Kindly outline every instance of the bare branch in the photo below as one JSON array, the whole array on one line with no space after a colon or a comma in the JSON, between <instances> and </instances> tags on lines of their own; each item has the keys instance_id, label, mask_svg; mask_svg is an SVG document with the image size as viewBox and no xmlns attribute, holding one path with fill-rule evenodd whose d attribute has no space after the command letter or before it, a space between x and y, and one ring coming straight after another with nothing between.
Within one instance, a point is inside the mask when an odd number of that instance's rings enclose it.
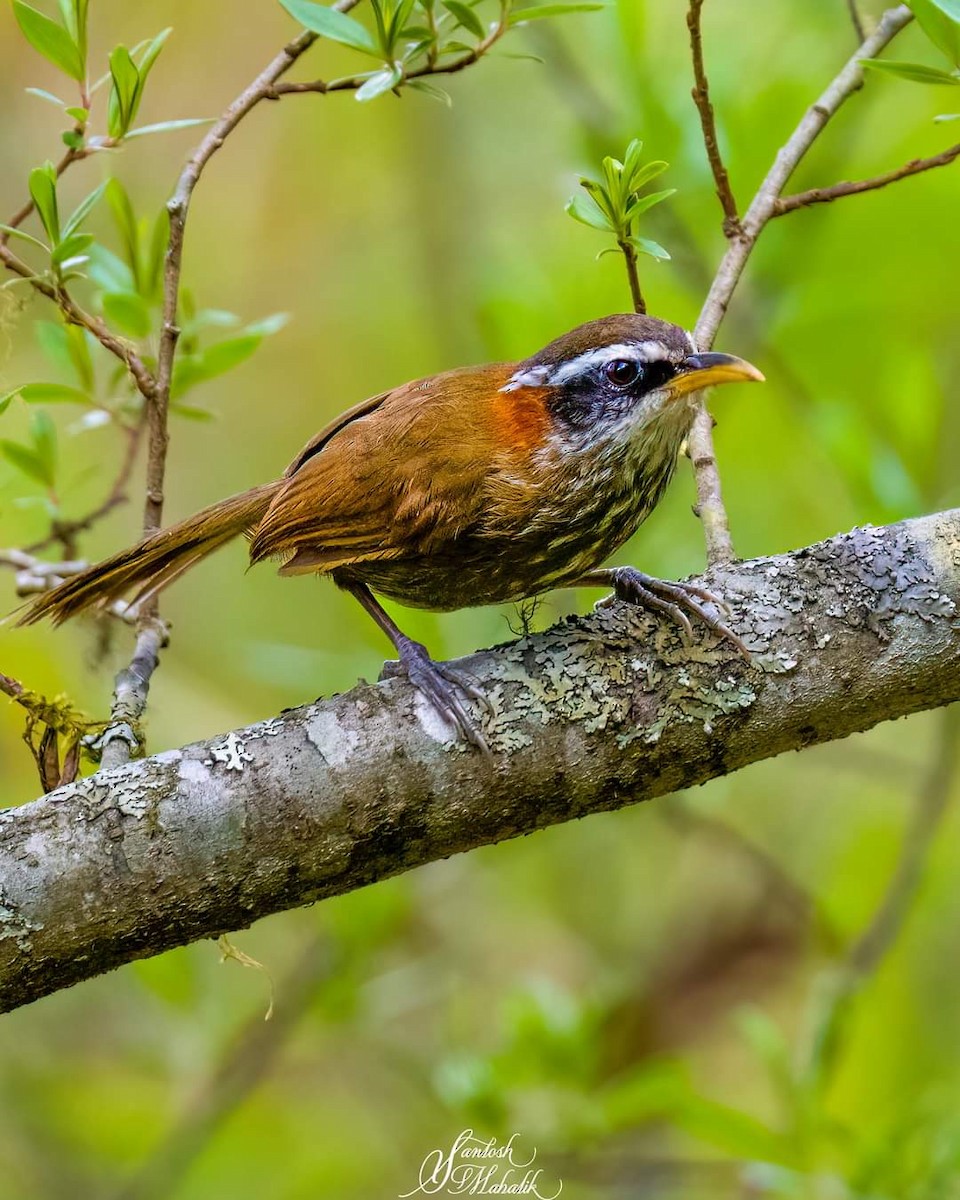
<instances>
[{"instance_id":1,"label":"bare branch","mask_svg":"<svg viewBox=\"0 0 960 1200\"><path fill-rule=\"evenodd\" d=\"M139 616L137 623L137 635L134 653L128 666L119 672L116 677L109 724L92 748L100 753L102 770L122 766L133 756L143 752L143 738L140 729L140 721L146 708L151 678L158 665L160 650L167 644L168 628L157 616Z\"/></svg>"},{"instance_id":2,"label":"bare branch","mask_svg":"<svg viewBox=\"0 0 960 1200\"><path fill-rule=\"evenodd\" d=\"M960 142L936 155L912 160L901 167L881 175L858 181L844 181L825 188L814 188L777 199L772 216L777 217L804 207L831 202L837 199L878 189L898 181L926 171L951 164L960 156Z\"/></svg>"},{"instance_id":3,"label":"bare branch","mask_svg":"<svg viewBox=\"0 0 960 1200\"><path fill-rule=\"evenodd\" d=\"M709 95L709 86L704 63L701 28L701 14L704 0L690 0L687 18L695 82L691 94L699 114L705 148L715 183L718 198L724 213L723 231L729 239L740 235L740 221L728 174L720 154L713 107Z\"/></svg>"},{"instance_id":4,"label":"bare branch","mask_svg":"<svg viewBox=\"0 0 960 1200\"><path fill-rule=\"evenodd\" d=\"M448 728L406 680L393 679L191 746L90 776L22 808L0 810L0 1007L11 1008L131 959L247 925L262 915L343 892L454 853L560 822L670 793L783 752L842 737L881 721L960 699L960 509L879 529L860 529L797 552L715 570L703 581L731 601L733 626L754 650L754 666L706 635L693 647L681 643L674 624L622 603L464 661L494 706L483 725L497 765L451 742Z\"/></svg>"},{"instance_id":5,"label":"bare branch","mask_svg":"<svg viewBox=\"0 0 960 1200\"><path fill-rule=\"evenodd\" d=\"M710 348L753 248L769 220L775 215L777 202L788 180L821 131L844 102L863 85L862 60L877 56L913 18L911 11L902 5L885 12L874 33L868 37L819 98L806 112L777 157L743 217L739 236L731 241L710 288L694 332L694 338L701 351ZM713 564L733 561L734 551L713 446L711 416L703 405L694 423L688 445L696 476L699 514L704 524L708 563Z\"/></svg>"}]
</instances>

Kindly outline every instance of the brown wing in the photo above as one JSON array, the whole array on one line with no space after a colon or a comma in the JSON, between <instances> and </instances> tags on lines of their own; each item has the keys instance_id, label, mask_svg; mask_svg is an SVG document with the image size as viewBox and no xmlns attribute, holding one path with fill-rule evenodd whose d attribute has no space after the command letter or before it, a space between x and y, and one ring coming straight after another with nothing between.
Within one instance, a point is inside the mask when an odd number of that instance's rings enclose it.
<instances>
[{"instance_id":1,"label":"brown wing","mask_svg":"<svg viewBox=\"0 0 960 1200\"><path fill-rule=\"evenodd\" d=\"M352 563L432 552L480 520L484 483L496 445L490 405L514 368L507 364L494 367L468 368L416 381L368 400L342 415L309 443L293 463L253 538L250 556L254 562L277 555L286 558L281 574L327 571Z\"/></svg>"}]
</instances>

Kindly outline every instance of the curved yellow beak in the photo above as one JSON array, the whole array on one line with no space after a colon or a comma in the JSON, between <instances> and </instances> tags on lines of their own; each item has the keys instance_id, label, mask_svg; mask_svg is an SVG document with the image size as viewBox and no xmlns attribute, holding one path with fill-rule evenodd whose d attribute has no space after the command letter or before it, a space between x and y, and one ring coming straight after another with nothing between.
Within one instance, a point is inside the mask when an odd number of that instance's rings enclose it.
<instances>
[{"instance_id":1,"label":"curved yellow beak","mask_svg":"<svg viewBox=\"0 0 960 1200\"><path fill-rule=\"evenodd\" d=\"M766 378L754 365L738 357L718 352L705 352L690 355L684 359L669 386L671 393L677 397L718 384L733 382L763 382Z\"/></svg>"}]
</instances>

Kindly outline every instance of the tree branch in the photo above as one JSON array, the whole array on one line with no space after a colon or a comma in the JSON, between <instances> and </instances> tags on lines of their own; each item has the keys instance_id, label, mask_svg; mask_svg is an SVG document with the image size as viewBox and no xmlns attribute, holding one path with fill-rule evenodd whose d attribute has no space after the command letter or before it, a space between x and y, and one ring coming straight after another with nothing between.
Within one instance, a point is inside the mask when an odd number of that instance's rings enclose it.
<instances>
[{"instance_id":1,"label":"tree branch","mask_svg":"<svg viewBox=\"0 0 960 1200\"><path fill-rule=\"evenodd\" d=\"M777 217L804 207L831 202L837 199L878 189L905 178L936 168L948 165L960 156L960 142L936 155L913 160L896 169L881 175L858 181L844 181L825 188L814 188L777 199L772 216Z\"/></svg>"},{"instance_id":2,"label":"tree branch","mask_svg":"<svg viewBox=\"0 0 960 1200\"><path fill-rule=\"evenodd\" d=\"M495 710L483 723L498 766L447 741L450 734L427 702L400 678L290 712L249 728L85 778L27 806L0 812L0 1008L12 1008L133 959L245 925L266 914L343 892L454 853L560 822L670 793L773 755L844 736L878 722L960 699L960 509L880 529L864 528L792 554L714 569L704 581L730 601L733 626L754 650L753 667L713 638L683 647L673 625L660 625L646 613L618 603L463 663L484 688Z\"/></svg>"},{"instance_id":3,"label":"tree branch","mask_svg":"<svg viewBox=\"0 0 960 1200\"><path fill-rule=\"evenodd\" d=\"M150 407L147 477L143 532L147 534L161 528L164 498L164 484L168 438L167 423L174 360L180 331L177 324L184 235L188 210L193 191L206 165L245 116L271 92L276 82L317 39L317 35L305 31L286 45L228 107L204 137L182 171L167 208L171 220L164 270L162 324L157 367L157 388ZM333 7L343 12L355 7L359 0L342 0Z\"/></svg>"},{"instance_id":4,"label":"tree branch","mask_svg":"<svg viewBox=\"0 0 960 1200\"><path fill-rule=\"evenodd\" d=\"M494 24L487 35L471 50L443 64L439 64L434 60L403 74L396 85L399 90L406 83L431 76L455 74L478 62L500 39L508 29L505 12L499 21ZM359 89L365 81L364 77L354 76L330 81L319 79L310 81L281 83L269 89L264 98L277 99L284 95L297 94L328 94Z\"/></svg>"},{"instance_id":5,"label":"tree branch","mask_svg":"<svg viewBox=\"0 0 960 1200\"><path fill-rule=\"evenodd\" d=\"M728 238L740 236L740 221L728 174L721 156L717 137L714 112L709 93L709 86L704 63L701 30L701 14L704 0L690 0L687 18L695 82L691 94L699 114L705 148L716 186L717 195L724 213L723 230Z\"/></svg>"},{"instance_id":6,"label":"tree branch","mask_svg":"<svg viewBox=\"0 0 960 1200\"><path fill-rule=\"evenodd\" d=\"M105 349L124 363L142 396L149 402L154 393L155 385L153 377L132 345L112 333L102 318L93 315L82 309L62 286L57 287L38 275L6 245L0 243L0 261L8 270L26 280L35 291L54 302L60 309L67 322L87 329Z\"/></svg>"},{"instance_id":7,"label":"tree branch","mask_svg":"<svg viewBox=\"0 0 960 1200\"><path fill-rule=\"evenodd\" d=\"M738 237L731 241L710 288L694 332L694 340L702 351L710 348L753 247L768 222L775 214L777 202L786 183L823 128L844 102L863 85L862 60L877 56L913 18L911 11L902 5L884 13L874 33L867 38L816 102L809 108L775 160L742 220ZM732 561L735 557L713 448L712 417L702 405L690 434L688 445L696 476L698 514L703 520L708 562L713 565Z\"/></svg>"}]
</instances>

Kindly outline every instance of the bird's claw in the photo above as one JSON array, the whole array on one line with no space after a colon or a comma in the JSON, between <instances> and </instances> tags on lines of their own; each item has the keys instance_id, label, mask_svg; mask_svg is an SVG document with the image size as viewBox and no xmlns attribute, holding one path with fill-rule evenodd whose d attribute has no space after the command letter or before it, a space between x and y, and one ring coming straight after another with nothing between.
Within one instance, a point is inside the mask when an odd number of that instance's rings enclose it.
<instances>
[{"instance_id":1,"label":"bird's claw","mask_svg":"<svg viewBox=\"0 0 960 1200\"><path fill-rule=\"evenodd\" d=\"M729 614L729 606L717 595L697 585L683 582L671 582L649 576L633 567L617 568L613 577L614 598L641 606L664 614L681 627L688 639L693 637L688 613L712 631L735 647L748 664L752 661L751 653L745 644L725 622L714 616L702 606L701 600Z\"/></svg>"},{"instance_id":2,"label":"bird's claw","mask_svg":"<svg viewBox=\"0 0 960 1200\"><path fill-rule=\"evenodd\" d=\"M441 717L487 758L492 759L490 748L466 709L455 689L482 705L488 712L492 712L492 706L487 696L465 673L447 664L433 661L424 645L409 639L397 645L399 660L385 662L380 679L405 675L410 682L431 704Z\"/></svg>"}]
</instances>

